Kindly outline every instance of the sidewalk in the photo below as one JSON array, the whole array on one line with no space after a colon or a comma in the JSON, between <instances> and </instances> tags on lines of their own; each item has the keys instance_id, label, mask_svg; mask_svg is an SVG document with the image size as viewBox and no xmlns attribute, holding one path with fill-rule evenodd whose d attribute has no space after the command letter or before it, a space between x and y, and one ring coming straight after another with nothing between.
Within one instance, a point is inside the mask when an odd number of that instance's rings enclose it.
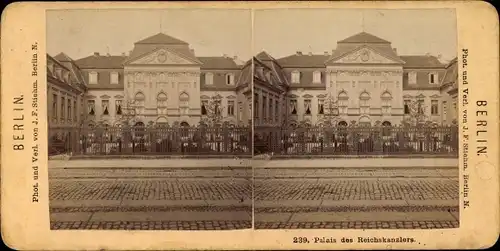
<instances>
[{"instance_id":1,"label":"sidewalk","mask_svg":"<svg viewBox=\"0 0 500 251\"><path fill-rule=\"evenodd\" d=\"M262 168L360 168L458 168L459 164L459 159L443 158L413 158L409 159L403 158L371 158L367 159L355 158L347 159L300 159L278 160L262 160L240 159L114 159L92 160L49 160L49 167L52 168L188 168L234 168L239 167L243 168L247 167Z\"/></svg>"},{"instance_id":2,"label":"sidewalk","mask_svg":"<svg viewBox=\"0 0 500 251\"><path fill-rule=\"evenodd\" d=\"M83 160L49 160L48 163L49 168L90 168L88 169L97 168L185 168L187 169L194 168L251 168L251 159L101 159L97 160L93 159Z\"/></svg>"},{"instance_id":3,"label":"sidewalk","mask_svg":"<svg viewBox=\"0 0 500 251\"><path fill-rule=\"evenodd\" d=\"M450 158L409 158L411 159L403 158L349 158L347 159L293 159L285 160L287 159L279 160L253 160L251 165L255 168L378 168L454 168L458 168L459 164L459 160Z\"/></svg>"}]
</instances>

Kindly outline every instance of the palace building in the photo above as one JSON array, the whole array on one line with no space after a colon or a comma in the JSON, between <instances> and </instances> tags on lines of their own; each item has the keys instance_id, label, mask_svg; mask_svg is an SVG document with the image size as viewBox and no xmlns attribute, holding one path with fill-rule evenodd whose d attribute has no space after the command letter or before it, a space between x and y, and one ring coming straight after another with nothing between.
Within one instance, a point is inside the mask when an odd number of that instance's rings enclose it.
<instances>
[{"instance_id":1,"label":"palace building","mask_svg":"<svg viewBox=\"0 0 500 251\"><path fill-rule=\"evenodd\" d=\"M76 122L88 125L121 125L125 123L132 125L165 124L176 124L196 126L213 111L220 114L224 123L232 125L249 125L251 109L251 62L242 62L236 57L223 56L205 57L198 57L188 43L162 33L160 33L135 43L132 51L128 54L114 55L95 53L87 57L73 60L62 52L54 57L48 56L48 93L49 101L48 112L52 126L64 126ZM208 107L214 99L220 104L212 111Z\"/></svg>"},{"instance_id":2,"label":"palace building","mask_svg":"<svg viewBox=\"0 0 500 251\"><path fill-rule=\"evenodd\" d=\"M438 57L430 55L400 55L390 42L366 32L362 32L337 42L336 49L319 54L297 52L293 55L277 59L263 51L254 58L256 70L254 77L254 110L255 126L273 126L278 123L292 125L320 125L334 115L338 124L389 125L399 125L406 119L414 116L412 107L417 106L419 111L427 120L440 125L450 125L456 123L457 110L456 105L457 76L456 59L448 64L441 63ZM335 107L335 114L330 113L332 105Z\"/></svg>"}]
</instances>

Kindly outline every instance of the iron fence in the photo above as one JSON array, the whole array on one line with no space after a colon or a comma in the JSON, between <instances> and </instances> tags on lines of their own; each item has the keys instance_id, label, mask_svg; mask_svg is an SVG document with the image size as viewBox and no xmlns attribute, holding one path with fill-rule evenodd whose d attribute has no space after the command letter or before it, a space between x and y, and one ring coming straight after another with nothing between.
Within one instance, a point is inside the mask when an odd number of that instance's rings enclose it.
<instances>
[{"instance_id":1,"label":"iron fence","mask_svg":"<svg viewBox=\"0 0 500 251\"><path fill-rule=\"evenodd\" d=\"M135 127L111 127L57 127L49 128L49 138L48 142L49 150L49 155L61 154L82 155L183 155L251 155L252 143L251 128L245 127Z\"/></svg>"},{"instance_id":2,"label":"iron fence","mask_svg":"<svg viewBox=\"0 0 500 251\"><path fill-rule=\"evenodd\" d=\"M428 126L418 127L396 126L365 127L361 126L337 127L300 127L296 128L266 127L262 126L254 128L254 154L271 153L275 155L403 155L414 154L433 155L438 154L458 157L458 128L454 126Z\"/></svg>"}]
</instances>

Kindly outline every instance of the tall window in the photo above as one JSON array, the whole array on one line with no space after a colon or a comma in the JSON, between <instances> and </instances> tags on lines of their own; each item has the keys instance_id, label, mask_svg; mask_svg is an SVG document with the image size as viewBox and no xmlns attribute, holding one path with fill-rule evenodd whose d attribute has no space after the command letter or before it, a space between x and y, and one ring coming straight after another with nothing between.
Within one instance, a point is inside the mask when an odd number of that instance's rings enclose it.
<instances>
[{"instance_id":1,"label":"tall window","mask_svg":"<svg viewBox=\"0 0 500 251\"><path fill-rule=\"evenodd\" d=\"M52 113L53 119L57 119L57 113L58 115L57 111L58 113L57 109L58 111L57 102L58 98L57 94L53 94L52 105Z\"/></svg>"},{"instance_id":2,"label":"tall window","mask_svg":"<svg viewBox=\"0 0 500 251\"><path fill-rule=\"evenodd\" d=\"M111 75L111 84L118 84L119 80L119 76L117 72L112 72Z\"/></svg>"},{"instance_id":3,"label":"tall window","mask_svg":"<svg viewBox=\"0 0 500 251\"><path fill-rule=\"evenodd\" d=\"M275 108L275 112L274 116L276 121L279 122L279 115L280 117L279 110L279 101L277 100L275 100L275 105L274 110Z\"/></svg>"},{"instance_id":4,"label":"tall window","mask_svg":"<svg viewBox=\"0 0 500 251\"><path fill-rule=\"evenodd\" d=\"M408 78L409 84L413 85L417 83L417 76L416 72L409 72L408 74Z\"/></svg>"},{"instance_id":5,"label":"tall window","mask_svg":"<svg viewBox=\"0 0 500 251\"><path fill-rule=\"evenodd\" d=\"M74 120L76 123L78 119L77 110L77 101L75 101L77 100L73 101L73 112Z\"/></svg>"},{"instance_id":6,"label":"tall window","mask_svg":"<svg viewBox=\"0 0 500 251\"><path fill-rule=\"evenodd\" d=\"M437 75L436 73L430 73L429 76L429 80L430 84L436 84L438 82Z\"/></svg>"},{"instance_id":7,"label":"tall window","mask_svg":"<svg viewBox=\"0 0 500 251\"><path fill-rule=\"evenodd\" d=\"M369 105L370 98L369 94L367 92L363 92L360 96L360 113L365 114L369 113L369 109L370 103Z\"/></svg>"},{"instance_id":8,"label":"tall window","mask_svg":"<svg viewBox=\"0 0 500 251\"><path fill-rule=\"evenodd\" d=\"M324 99L319 99L318 102L318 114L324 114Z\"/></svg>"},{"instance_id":9,"label":"tall window","mask_svg":"<svg viewBox=\"0 0 500 251\"><path fill-rule=\"evenodd\" d=\"M263 119L266 120L267 118L267 97L264 96L263 99L262 107Z\"/></svg>"},{"instance_id":10,"label":"tall window","mask_svg":"<svg viewBox=\"0 0 500 251\"><path fill-rule=\"evenodd\" d=\"M447 101L443 101L442 103L442 107L443 111L442 113L444 117L445 116L447 115Z\"/></svg>"},{"instance_id":11,"label":"tall window","mask_svg":"<svg viewBox=\"0 0 500 251\"><path fill-rule=\"evenodd\" d=\"M92 115L91 116L95 115L95 100L88 100L87 103L88 111L88 115Z\"/></svg>"},{"instance_id":12,"label":"tall window","mask_svg":"<svg viewBox=\"0 0 500 251\"><path fill-rule=\"evenodd\" d=\"M167 105L167 95L164 93L162 92L157 95L157 107L160 108L165 108Z\"/></svg>"},{"instance_id":13,"label":"tall window","mask_svg":"<svg viewBox=\"0 0 500 251\"><path fill-rule=\"evenodd\" d=\"M205 76L205 84L208 85L213 85L213 74L211 73L206 73Z\"/></svg>"},{"instance_id":14,"label":"tall window","mask_svg":"<svg viewBox=\"0 0 500 251\"><path fill-rule=\"evenodd\" d=\"M227 110L228 116L234 116L235 105L235 101L231 100L228 101L228 106Z\"/></svg>"},{"instance_id":15,"label":"tall window","mask_svg":"<svg viewBox=\"0 0 500 251\"><path fill-rule=\"evenodd\" d=\"M203 115L207 115L207 112L208 100L202 100L201 103L201 114Z\"/></svg>"},{"instance_id":16,"label":"tall window","mask_svg":"<svg viewBox=\"0 0 500 251\"><path fill-rule=\"evenodd\" d=\"M431 100L431 115L438 115L439 113L439 109L438 100Z\"/></svg>"},{"instance_id":17,"label":"tall window","mask_svg":"<svg viewBox=\"0 0 500 251\"><path fill-rule=\"evenodd\" d=\"M72 116L72 104L71 99L68 98L67 103L67 118L70 122L71 121L73 117Z\"/></svg>"},{"instance_id":18,"label":"tall window","mask_svg":"<svg viewBox=\"0 0 500 251\"><path fill-rule=\"evenodd\" d=\"M296 115L297 113L297 100L295 99L291 99L290 102L290 112L292 115Z\"/></svg>"},{"instance_id":19,"label":"tall window","mask_svg":"<svg viewBox=\"0 0 500 251\"><path fill-rule=\"evenodd\" d=\"M293 71L291 77L292 75L292 83L300 83L300 72L298 71Z\"/></svg>"},{"instance_id":20,"label":"tall window","mask_svg":"<svg viewBox=\"0 0 500 251\"><path fill-rule=\"evenodd\" d=\"M424 100L423 99L419 99L417 102L418 113L420 114L424 114L425 110L424 104Z\"/></svg>"},{"instance_id":21,"label":"tall window","mask_svg":"<svg viewBox=\"0 0 500 251\"><path fill-rule=\"evenodd\" d=\"M61 101L60 108L61 106L60 116L60 120L63 121L65 120L65 105L66 101L65 103L66 99L63 97L61 97Z\"/></svg>"},{"instance_id":22,"label":"tall window","mask_svg":"<svg viewBox=\"0 0 500 251\"><path fill-rule=\"evenodd\" d=\"M311 115L311 99L306 99L304 100L304 104L305 114L307 115Z\"/></svg>"},{"instance_id":23,"label":"tall window","mask_svg":"<svg viewBox=\"0 0 500 251\"><path fill-rule=\"evenodd\" d=\"M180 94L179 99L179 110L181 115L188 115L189 113L189 95L186 93L184 92Z\"/></svg>"},{"instance_id":24,"label":"tall window","mask_svg":"<svg viewBox=\"0 0 500 251\"><path fill-rule=\"evenodd\" d=\"M274 121L274 117L277 115L273 114L274 112L274 102L272 98L270 98L269 101L269 110L270 120L273 121Z\"/></svg>"},{"instance_id":25,"label":"tall window","mask_svg":"<svg viewBox=\"0 0 500 251\"><path fill-rule=\"evenodd\" d=\"M115 100L115 107L116 115L122 115L122 100Z\"/></svg>"},{"instance_id":26,"label":"tall window","mask_svg":"<svg viewBox=\"0 0 500 251\"><path fill-rule=\"evenodd\" d=\"M404 114L410 114L410 105L411 101L409 100L404 100Z\"/></svg>"},{"instance_id":27,"label":"tall window","mask_svg":"<svg viewBox=\"0 0 500 251\"><path fill-rule=\"evenodd\" d=\"M392 95L388 92L384 92L381 97L382 103L382 113L385 114L390 114L391 104L392 99Z\"/></svg>"},{"instance_id":28,"label":"tall window","mask_svg":"<svg viewBox=\"0 0 500 251\"><path fill-rule=\"evenodd\" d=\"M102 100L101 103L102 107L103 115L109 115L109 100Z\"/></svg>"},{"instance_id":29,"label":"tall window","mask_svg":"<svg viewBox=\"0 0 500 251\"><path fill-rule=\"evenodd\" d=\"M226 84L229 85L233 85L234 83L234 75L232 74L226 74Z\"/></svg>"},{"instance_id":30,"label":"tall window","mask_svg":"<svg viewBox=\"0 0 500 251\"><path fill-rule=\"evenodd\" d=\"M253 114L255 119L258 119L259 118L258 114L259 106L259 97L257 93L254 94L253 105L254 103L253 108L254 106L253 110ZM252 106L250 104L250 110L252 110Z\"/></svg>"},{"instance_id":31,"label":"tall window","mask_svg":"<svg viewBox=\"0 0 500 251\"><path fill-rule=\"evenodd\" d=\"M240 121L242 121L243 111L243 102L238 102L238 121L242 122Z\"/></svg>"},{"instance_id":32,"label":"tall window","mask_svg":"<svg viewBox=\"0 0 500 251\"><path fill-rule=\"evenodd\" d=\"M313 74L313 83L317 84L320 83L321 83L321 72L319 71L315 71Z\"/></svg>"},{"instance_id":33,"label":"tall window","mask_svg":"<svg viewBox=\"0 0 500 251\"><path fill-rule=\"evenodd\" d=\"M90 72L89 75L89 83L92 84L97 84L98 80L98 73L96 72Z\"/></svg>"}]
</instances>

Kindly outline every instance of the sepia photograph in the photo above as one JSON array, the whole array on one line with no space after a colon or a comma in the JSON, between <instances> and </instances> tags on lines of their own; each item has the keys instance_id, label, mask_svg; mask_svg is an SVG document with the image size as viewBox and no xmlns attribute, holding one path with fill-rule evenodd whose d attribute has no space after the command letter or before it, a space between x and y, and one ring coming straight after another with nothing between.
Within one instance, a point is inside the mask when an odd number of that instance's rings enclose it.
<instances>
[{"instance_id":1,"label":"sepia photograph","mask_svg":"<svg viewBox=\"0 0 500 251\"><path fill-rule=\"evenodd\" d=\"M457 34L455 9L260 9L254 13L254 83L253 87L254 119L254 225L256 229L423 229L459 227L458 91Z\"/></svg>"},{"instance_id":2,"label":"sepia photograph","mask_svg":"<svg viewBox=\"0 0 500 251\"><path fill-rule=\"evenodd\" d=\"M251 98L251 54L251 11L242 9L74 9L70 10L46 10L48 151L50 226L51 230L86 229L158 230L223 230L252 228L252 169L250 161L252 155Z\"/></svg>"}]
</instances>

